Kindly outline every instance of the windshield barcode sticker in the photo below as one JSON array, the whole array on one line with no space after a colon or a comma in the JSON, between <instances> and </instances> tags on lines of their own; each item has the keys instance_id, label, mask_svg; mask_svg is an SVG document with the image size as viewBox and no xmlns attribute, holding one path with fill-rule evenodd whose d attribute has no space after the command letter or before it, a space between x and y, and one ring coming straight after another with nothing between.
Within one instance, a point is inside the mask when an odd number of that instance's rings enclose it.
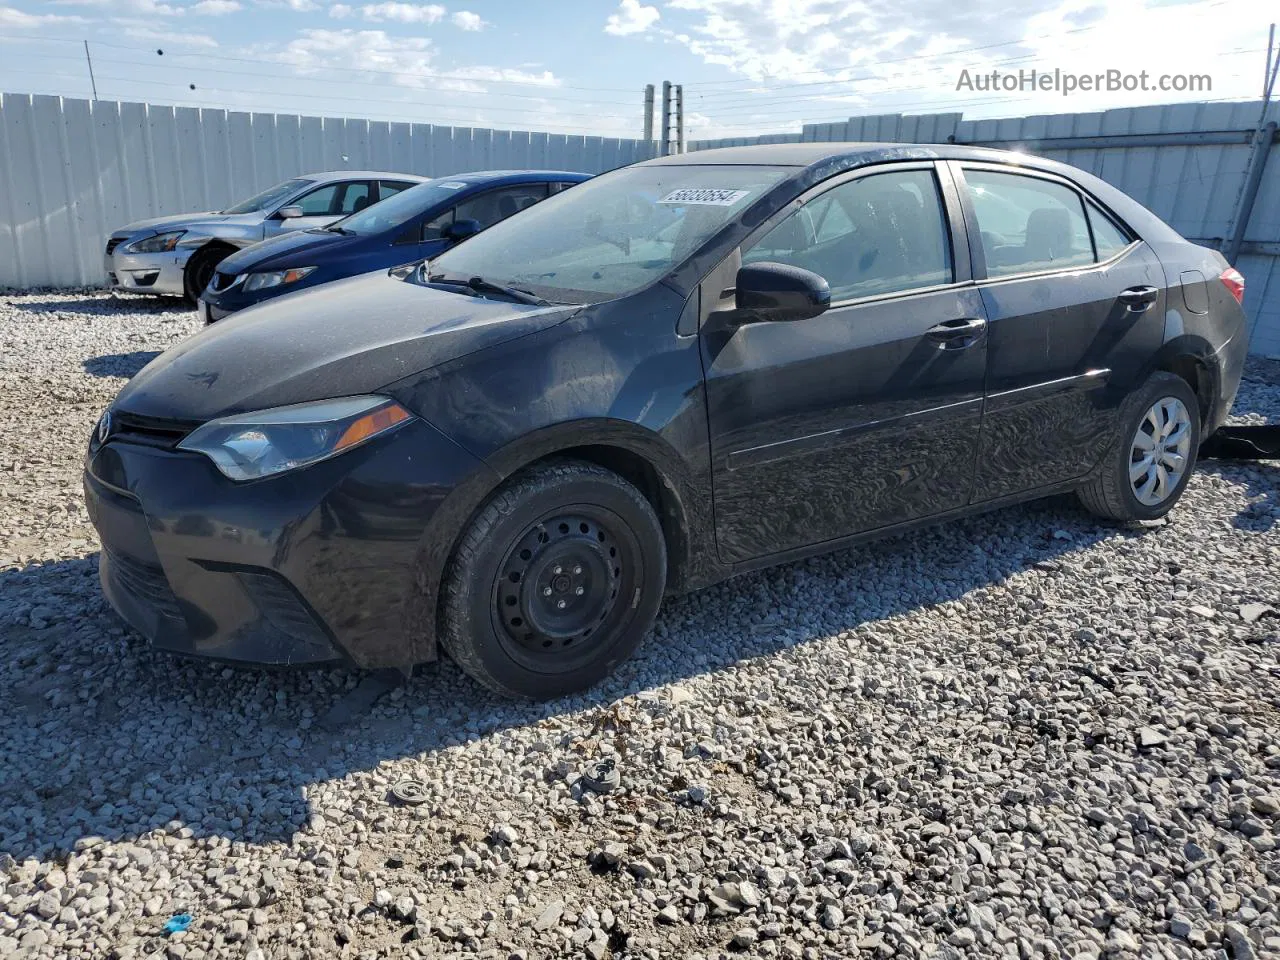
<instances>
[{"instance_id":1,"label":"windshield barcode sticker","mask_svg":"<svg viewBox=\"0 0 1280 960\"><path fill-rule=\"evenodd\" d=\"M657 202L662 204L685 205L689 204L720 205L728 206L736 203L748 195L749 191L712 188L683 188L672 192Z\"/></svg>"}]
</instances>

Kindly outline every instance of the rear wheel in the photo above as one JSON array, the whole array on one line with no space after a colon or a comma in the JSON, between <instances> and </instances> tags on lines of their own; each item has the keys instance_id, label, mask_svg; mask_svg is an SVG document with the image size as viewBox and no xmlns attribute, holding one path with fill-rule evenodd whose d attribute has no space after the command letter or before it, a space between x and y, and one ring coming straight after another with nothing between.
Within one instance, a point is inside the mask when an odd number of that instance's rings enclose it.
<instances>
[{"instance_id":1,"label":"rear wheel","mask_svg":"<svg viewBox=\"0 0 1280 960\"><path fill-rule=\"evenodd\" d=\"M1116 435L1100 469L1077 493L1084 506L1097 515L1116 520L1155 520L1167 514L1179 499L1192 473L1200 440L1200 410L1196 394L1183 379L1171 373L1157 372L1125 402L1118 418Z\"/></svg>"},{"instance_id":2,"label":"rear wheel","mask_svg":"<svg viewBox=\"0 0 1280 960\"><path fill-rule=\"evenodd\" d=\"M446 650L471 677L504 695L544 699L582 690L599 681L632 652L655 618L666 582L666 549L661 527L653 508L639 491L612 472L593 464L568 461L539 465L513 478L481 509L461 539L447 573L443 592L441 638Z\"/></svg>"},{"instance_id":3,"label":"rear wheel","mask_svg":"<svg viewBox=\"0 0 1280 960\"><path fill-rule=\"evenodd\" d=\"M203 247L195 252L188 261L184 273L184 299L193 306L211 281L218 264L234 251L224 246Z\"/></svg>"}]
</instances>

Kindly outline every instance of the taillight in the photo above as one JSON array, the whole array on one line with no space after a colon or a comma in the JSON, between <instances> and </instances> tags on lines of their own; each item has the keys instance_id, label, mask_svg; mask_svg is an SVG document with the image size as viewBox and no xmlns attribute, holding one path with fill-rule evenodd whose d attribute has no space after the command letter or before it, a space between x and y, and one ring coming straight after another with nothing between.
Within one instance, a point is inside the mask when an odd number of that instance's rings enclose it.
<instances>
[{"instance_id":1,"label":"taillight","mask_svg":"<svg viewBox=\"0 0 1280 960\"><path fill-rule=\"evenodd\" d=\"M1245 283L1244 278L1236 269L1228 267L1221 274L1219 278L1221 281L1238 303L1242 304L1244 293Z\"/></svg>"}]
</instances>

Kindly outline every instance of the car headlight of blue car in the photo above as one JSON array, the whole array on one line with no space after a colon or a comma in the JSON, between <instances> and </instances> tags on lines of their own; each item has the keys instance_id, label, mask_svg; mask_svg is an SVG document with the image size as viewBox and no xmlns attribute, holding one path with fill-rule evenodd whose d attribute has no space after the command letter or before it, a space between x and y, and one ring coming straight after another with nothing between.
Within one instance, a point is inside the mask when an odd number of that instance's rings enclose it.
<instances>
[{"instance_id":1,"label":"car headlight of blue car","mask_svg":"<svg viewBox=\"0 0 1280 960\"><path fill-rule=\"evenodd\" d=\"M294 268L278 271L251 273L247 275L243 289L247 292L291 284L303 279L314 271L317 267L311 267Z\"/></svg>"}]
</instances>

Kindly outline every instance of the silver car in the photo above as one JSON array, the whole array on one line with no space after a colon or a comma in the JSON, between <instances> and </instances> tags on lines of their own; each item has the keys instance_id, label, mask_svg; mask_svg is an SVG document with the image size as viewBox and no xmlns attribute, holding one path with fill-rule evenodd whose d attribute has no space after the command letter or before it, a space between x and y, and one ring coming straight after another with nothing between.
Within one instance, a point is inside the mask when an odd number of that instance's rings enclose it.
<instances>
[{"instance_id":1,"label":"silver car","mask_svg":"<svg viewBox=\"0 0 1280 960\"><path fill-rule=\"evenodd\" d=\"M225 210L155 218L134 222L112 233L105 247L105 267L111 288L126 291L183 296L193 303L208 284L218 262L237 250L287 231L324 226L428 179L413 175L365 171L345 171L302 176L286 180Z\"/></svg>"}]
</instances>

